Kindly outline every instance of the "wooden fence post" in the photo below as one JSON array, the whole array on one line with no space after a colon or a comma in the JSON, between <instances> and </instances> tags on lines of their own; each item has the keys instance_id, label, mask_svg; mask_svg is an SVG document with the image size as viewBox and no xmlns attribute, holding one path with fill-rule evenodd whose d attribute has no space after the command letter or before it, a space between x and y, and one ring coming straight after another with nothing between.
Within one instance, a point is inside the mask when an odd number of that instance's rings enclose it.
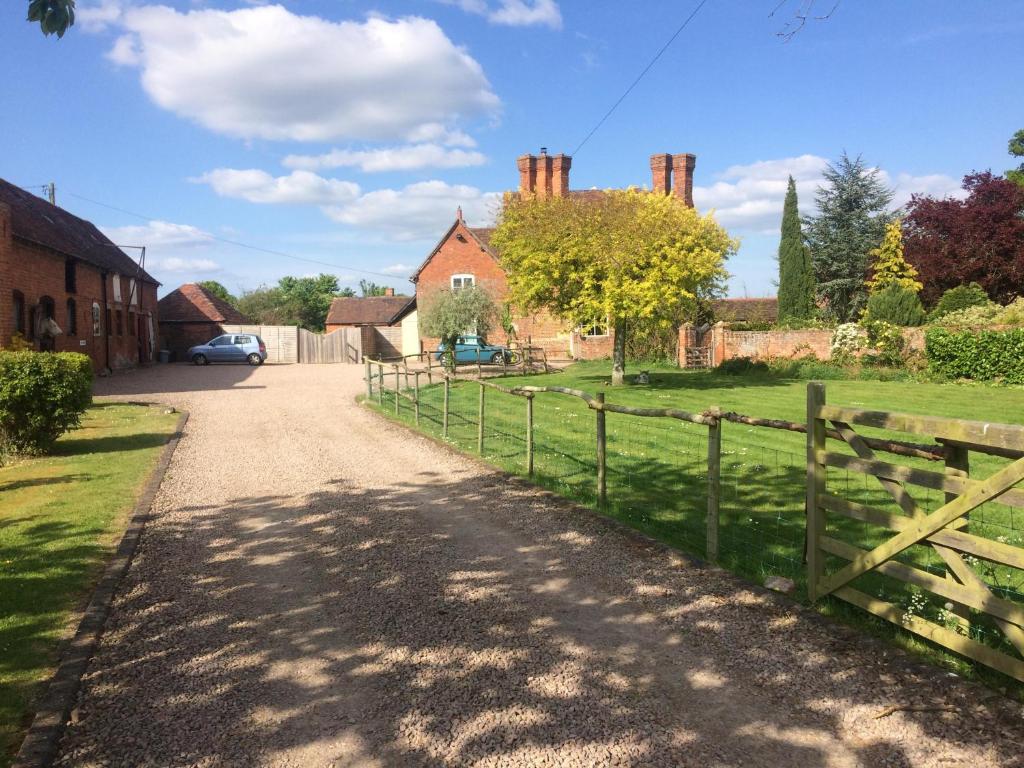
<instances>
[{"instance_id":1,"label":"wooden fence post","mask_svg":"<svg viewBox=\"0 0 1024 768\"><path fill-rule=\"evenodd\" d=\"M526 426L527 460L527 471L528 477L533 477L534 471L534 441L533 418L533 404L534 394L529 392L526 396Z\"/></svg>"},{"instance_id":2,"label":"wooden fence post","mask_svg":"<svg viewBox=\"0 0 1024 768\"><path fill-rule=\"evenodd\" d=\"M502 354L502 373L503 377L507 375L507 361L504 352Z\"/></svg>"},{"instance_id":3,"label":"wooden fence post","mask_svg":"<svg viewBox=\"0 0 1024 768\"><path fill-rule=\"evenodd\" d=\"M371 374L371 366L369 360L365 360L365 367L367 390L367 400L372 399L373 394L373 390Z\"/></svg>"},{"instance_id":4,"label":"wooden fence post","mask_svg":"<svg viewBox=\"0 0 1024 768\"><path fill-rule=\"evenodd\" d=\"M379 385L378 392L378 402L380 406L383 406L384 376L383 369L383 364L378 362L378 381Z\"/></svg>"},{"instance_id":5,"label":"wooden fence post","mask_svg":"<svg viewBox=\"0 0 1024 768\"><path fill-rule=\"evenodd\" d=\"M478 454L482 456L484 451L485 417L485 393L486 387L480 382L479 387L478 427Z\"/></svg>"},{"instance_id":6,"label":"wooden fence post","mask_svg":"<svg viewBox=\"0 0 1024 768\"><path fill-rule=\"evenodd\" d=\"M969 477L969 449L965 447L943 443L945 474L949 476L962 477ZM954 613L960 626L965 630L965 634L969 634L970 624L970 614L969 609L961 604L954 603ZM957 498L958 493L948 492L945 495L945 502L949 503ZM970 516L968 512L962 519L966 522L961 530L967 534ZM946 578L951 580L955 583L960 583L952 571L947 569Z\"/></svg>"},{"instance_id":7,"label":"wooden fence post","mask_svg":"<svg viewBox=\"0 0 1024 768\"><path fill-rule=\"evenodd\" d=\"M401 391L399 366L394 363L395 389L395 415L400 416L400 402L401 398L400 395Z\"/></svg>"},{"instance_id":8,"label":"wooden fence post","mask_svg":"<svg viewBox=\"0 0 1024 768\"><path fill-rule=\"evenodd\" d=\"M596 446L597 468L597 492L598 504L602 509L606 504L607 499L606 488L606 415L604 409L605 394L599 391L596 395L597 404L596 413Z\"/></svg>"},{"instance_id":9,"label":"wooden fence post","mask_svg":"<svg viewBox=\"0 0 1024 768\"><path fill-rule=\"evenodd\" d=\"M476 353L478 378L482 378L482 366L480 352L481 349L477 348Z\"/></svg>"},{"instance_id":10,"label":"wooden fence post","mask_svg":"<svg viewBox=\"0 0 1024 768\"><path fill-rule=\"evenodd\" d=\"M415 424L418 428L420 421L419 385L418 379L420 372L420 371L414 371L414 416Z\"/></svg>"},{"instance_id":11,"label":"wooden fence post","mask_svg":"<svg viewBox=\"0 0 1024 768\"><path fill-rule=\"evenodd\" d=\"M409 388L409 375L408 362L407 358L403 357L404 374L405 384L405 389L408 390Z\"/></svg>"},{"instance_id":12,"label":"wooden fence post","mask_svg":"<svg viewBox=\"0 0 1024 768\"><path fill-rule=\"evenodd\" d=\"M808 594L809 599L812 603L818 598L818 587L824 575L824 565L823 554L820 547L820 538L824 533L825 523L823 511L820 505L820 498L826 487L826 467L818 462L817 453L825 450L826 440L825 422L819 416L820 408L825 405L826 397L825 385L820 382L809 382L807 386L807 444L806 517L806 551Z\"/></svg>"},{"instance_id":13,"label":"wooden fence post","mask_svg":"<svg viewBox=\"0 0 1024 768\"><path fill-rule=\"evenodd\" d=\"M547 359L546 350L542 349L542 355L544 371L545 375L549 373L548 361Z\"/></svg>"},{"instance_id":14,"label":"wooden fence post","mask_svg":"<svg viewBox=\"0 0 1024 768\"><path fill-rule=\"evenodd\" d=\"M427 356L427 369L428 385L432 385L432 356L428 351Z\"/></svg>"},{"instance_id":15,"label":"wooden fence post","mask_svg":"<svg viewBox=\"0 0 1024 768\"><path fill-rule=\"evenodd\" d=\"M709 425L707 453L708 475L707 498L707 534L706 553L708 561L713 563L717 562L719 554L719 531L720 519L719 515L721 471L721 439L722 421L719 417L721 412L717 406L710 409L710 414L715 420Z\"/></svg>"},{"instance_id":16,"label":"wooden fence post","mask_svg":"<svg viewBox=\"0 0 1024 768\"><path fill-rule=\"evenodd\" d=\"M447 375L445 375L444 385L443 408L443 421L442 425L443 429L442 433L444 438L448 438L449 416L450 381Z\"/></svg>"}]
</instances>

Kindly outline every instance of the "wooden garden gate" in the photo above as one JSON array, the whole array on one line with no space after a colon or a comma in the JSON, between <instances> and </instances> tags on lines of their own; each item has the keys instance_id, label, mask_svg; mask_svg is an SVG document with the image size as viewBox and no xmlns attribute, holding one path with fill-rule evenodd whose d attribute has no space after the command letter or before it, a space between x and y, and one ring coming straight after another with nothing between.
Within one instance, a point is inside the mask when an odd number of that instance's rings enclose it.
<instances>
[{"instance_id":1,"label":"wooden garden gate","mask_svg":"<svg viewBox=\"0 0 1024 768\"><path fill-rule=\"evenodd\" d=\"M1005 583L1020 584L1024 547L991 536L991 526L970 522L970 513L993 501L1008 509L1011 524L1015 509L1024 509L1024 490L1014 488L1024 477L1024 427L827 406L822 383L808 385L807 480L807 551L809 596L812 601L830 594L1012 677L1024 682L1024 602L1019 588L1005 589ZM946 459L943 473L879 460L854 426L871 427L933 437L943 446ZM870 573L881 574L947 601L946 621L937 620L850 586L855 579ZM874 477L895 509L889 510L852 500L830 490L827 478L829 467ZM969 452L1008 459L1003 467L983 479L969 477ZM908 485L944 492L944 502L930 511L907 490ZM855 455L826 450L827 421L836 430ZM943 573L929 570L909 553L914 546L916 552L934 551ZM860 537L860 547L834 534Z\"/></svg>"}]
</instances>

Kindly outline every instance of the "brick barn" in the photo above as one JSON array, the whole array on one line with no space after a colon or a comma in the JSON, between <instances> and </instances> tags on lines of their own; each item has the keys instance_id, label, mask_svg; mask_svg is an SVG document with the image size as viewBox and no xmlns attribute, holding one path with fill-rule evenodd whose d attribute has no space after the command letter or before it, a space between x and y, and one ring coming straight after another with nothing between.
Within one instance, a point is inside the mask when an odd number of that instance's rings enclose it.
<instances>
[{"instance_id":1,"label":"brick barn","mask_svg":"<svg viewBox=\"0 0 1024 768\"><path fill-rule=\"evenodd\" d=\"M250 324L251 320L227 302L195 283L189 283L181 286L159 300L160 336L163 348L171 351L174 361L186 361L189 347L204 343L225 332L223 324L233 325Z\"/></svg>"},{"instance_id":2,"label":"brick barn","mask_svg":"<svg viewBox=\"0 0 1024 768\"><path fill-rule=\"evenodd\" d=\"M475 285L485 289L500 306L507 302L508 290L506 275L500 264L500 256L490 244L493 228L470 227L464 220L460 208L454 222L410 279L415 284L417 305L423 310L439 292ZM560 358L595 359L611 356L613 337L606 320L599 318L589 327L572 328L546 311L529 315L514 314L515 336L519 341L543 348L549 356ZM540 156L524 155L517 159L520 181L518 193L535 195L541 198L567 196L584 198L602 194L601 190L571 190L569 180L572 158L562 154L551 156L542 150ZM651 156L652 188L655 193L676 195L692 207L693 172L696 160L693 154L658 154ZM422 350L436 349L439 340L420 336ZM491 342L505 343L509 341L504 331L499 329L491 335Z\"/></svg>"},{"instance_id":3,"label":"brick barn","mask_svg":"<svg viewBox=\"0 0 1024 768\"><path fill-rule=\"evenodd\" d=\"M158 321L157 296L158 282L89 222L0 179L0 346L8 347L17 333L39 351L74 351L89 355L95 372L125 369L152 362Z\"/></svg>"},{"instance_id":4,"label":"brick barn","mask_svg":"<svg viewBox=\"0 0 1024 768\"><path fill-rule=\"evenodd\" d=\"M360 328L363 355L377 359L398 357L407 354L419 353L416 320L416 297L395 296L393 288L386 288L384 296L364 297L338 297L333 300L326 319L326 330L328 334L343 328Z\"/></svg>"}]
</instances>

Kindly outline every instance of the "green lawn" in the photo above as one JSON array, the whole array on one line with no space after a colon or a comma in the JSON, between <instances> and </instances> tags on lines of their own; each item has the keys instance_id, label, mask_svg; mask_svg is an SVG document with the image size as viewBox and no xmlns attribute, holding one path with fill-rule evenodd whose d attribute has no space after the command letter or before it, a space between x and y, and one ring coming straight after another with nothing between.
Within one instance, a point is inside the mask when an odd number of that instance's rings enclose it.
<instances>
[{"instance_id":1,"label":"green lawn","mask_svg":"<svg viewBox=\"0 0 1024 768\"><path fill-rule=\"evenodd\" d=\"M169 437L173 434L178 417L150 407L98 403L85 414L81 428L61 438L52 456L15 461L0 470L0 696L0 766L7 766L31 717L32 702L53 670L59 641L73 625L107 559L118 542L128 516Z\"/></svg>"},{"instance_id":2,"label":"green lawn","mask_svg":"<svg viewBox=\"0 0 1024 768\"><path fill-rule=\"evenodd\" d=\"M723 435L720 561L723 566L759 582L772 573L794 578L805 595L803 559L804 521L805 436L793 433L724 422ZM705 554L706 469L707 427L671 420L608 413L608 514L699 557ZM508 383L556 384L595 393L603 390L609 402L646 407L674 407L698 413L713 406L751 416L806 421L806 382L761 375L738 376L653 367L651 385L608 388L609 362L579 363L558 374L516 378ZM1024 388L856 380L827 382L827 400L831 404L979 420L1024 423ZM595 413L574 397L543 393L535 399L535 478L538 483L588 505L595 506ZM484 459L510 472L525 474L525 399L487 390ZM479 385L462 381L452 388L449 441L469 453L476 453ZM1024 545L1024 512L989 503L971 515L971 533ZM892 509L891 500L872 477L830 470L829 489L855 501ZM858 588L910 608L915 593L899 583L869 574L857 582ZM829 522L842 539L867 548L883 541L887 532L842 519ZM997 592L1011 599L1024 600L1022 574L998 567L982 574ZM439 436L442 387L421 390L421 430ZM906 561L941 574L945 567L930 547L913 547L903 556ZM988 475L1004 464L1003 460L972 454L972 475ZM970 629L976 638L998 646L1002 634L982 619ZM936 509L944 500L940 492L914 488L911 492L925 509ZM873 631L892 635L887 623L855 617ZM934 619L943 605L931 603L913 610ZM853 609L837 602L824 604L825 610L847 616ZM942 661L965 673L971 670L951 657L939 653ZM935 463L890 457L901 463L936 469ZM402 400L400 419L412 421L412 405ZM924 645L907 634L900 642L920 650ZM394 415L394 396L385 399L384 411ZM892 437L930 443L927 438L888 434ZM832 450L845 449L830 441ZM873 429L865 434L886 435Z\"/></svg>"}]
</instances>

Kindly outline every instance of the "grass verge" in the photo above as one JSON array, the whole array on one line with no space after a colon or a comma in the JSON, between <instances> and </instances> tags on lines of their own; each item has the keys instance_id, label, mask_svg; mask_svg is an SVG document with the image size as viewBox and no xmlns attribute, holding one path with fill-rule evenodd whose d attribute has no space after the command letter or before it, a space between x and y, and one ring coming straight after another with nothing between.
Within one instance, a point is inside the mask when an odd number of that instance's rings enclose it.
<instances>
[{"instance_id":1,"label":"grass verge","mask_svg":"<svg viewBox=\"0 0 1024 768\"><path fill-rule=\"evenodd\" d=\"M172 436L179 416L151 407L115 404L96 404L84 415L81 428L61 437L52 455L16 461L0 470L0 695L0 767L8 766L31 718L33 701L54 669L61 640L67 635L122 533L126 521L167 440Z\"/></svg>"},{"instance_id":2,"label":"grass verge","mask_svg":"<svg viewBox=\"0 0 1024 768\"><path fill-rule=\"evenodd\" d=\"M805 437L800 434L729 423L723 425L719 564L758 583L770 574L790 577L798 583L798 599L806 594L803 560L804 526ZM704 557L706 536L707 428L671 420L607 414L608 453L608 505L603 512L689 553ZM699 413L712 406L759 417L805 422L806 382L767 374L729 375L711 371L685 371L651 366L651 385L609 388L609 363L579 363L556 375L509 378L508 384L555 384L591 392L605 391L608 402L644 407L673 407ZM843 380L827 382L828 402L839 405L978 420L1020 423L1024 418L1024 389L894 381ZM576 398L542 393L534 401L535 483L596 508L595 414ZM512 473L526 475L525 400L487 389L483 460ZM981 677L1022 697L1024 686L970 663L835 599L821 602L821 610L896 642L958 673ZM451 388L448 443L477 456L479 388L474 382L460 382ZM875 573L859 579L857 587L914 613L950 625L957 622L937 599L926 601L920 591ZM1024 546L1024 514L993 502L971 513L970 531L975 534ZM891 499L872 477L830 469L829 489L853 501L890 509ZM867 549L892 536L885 530L841 518L830 520L830 534ZM979 572L999 596L1019 602L1024 600L1024 574L999 567ZM440 438L443 388L437 386L420 389L420 430ZM907 563L944 576L945 566L931 547L914 546L901 557ZM1001 632L986 617L972 616L971 637L1012 652ZM987 476L1005 464L1004 460L973 454L971 470L973 476ZM912 493L922 507L930 511L945 502L942 493L913 487ZM413 422L413 405L402 399L397 416L406 423ZM394 419L394 395L387 392L383 406L370 402ZM935 470L935 463L897 458L898 462ZM907 439L906 435L863 429L866 434ZM844 449L830 441L831 450Z\"/></svg>"}]
</instances>

